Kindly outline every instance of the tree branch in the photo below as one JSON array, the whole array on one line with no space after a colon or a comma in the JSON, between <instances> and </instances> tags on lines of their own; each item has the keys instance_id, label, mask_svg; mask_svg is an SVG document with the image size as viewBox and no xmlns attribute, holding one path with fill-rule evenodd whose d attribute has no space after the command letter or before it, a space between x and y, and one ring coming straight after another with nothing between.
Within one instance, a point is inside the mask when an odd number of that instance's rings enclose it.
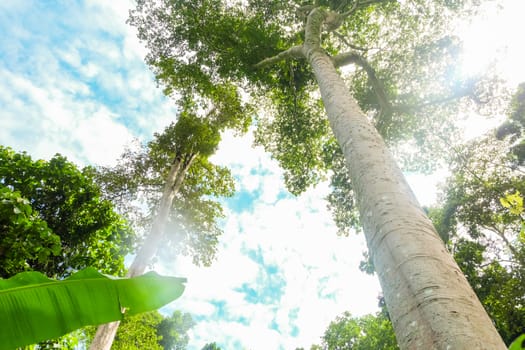
<instances>
[{"instance_id":1,"label":"tree branch","mask_svg":"<svg viewBox=\"0 0 525 350\"><path fill-rule=\"evenodd\" d=\"M357 65L364 69L367 74L369 83L370 83L377 98L381 113L385 118L392 113L392 106L387 96L383 82L378 78L375 70L363 56L355 52L346 52L333 57L332 61L337 68L352 63ZM381 124L388 124L389 120L382 120Z\"/></svg>"},{"instance_id":2,"label":"tree branch","mask_svg":"<svg viewBox=\"0 0 525 350\"><path fill-rule=\"evenodd\" d=\"M519 260L519 254L517 250L505 235L504 231L495 226L495 224L493 225L479 225L482 227L487 230L491 231L501 238L504 242L506 246L510 251L513 256Z\"/></svg>"},{"instance_id":3,"label":"tree branch","mask_svg":"<svg viewBox=\"0 0 525 350\"><path fill-rule=\"evenodd\" d=\"M420 103L411 105L412 104L400 104L394 107L395 110L401 112L415 112L429 106L445 104L451 101L456 100L473 95L473 89L470 85L449 95L443 96L432 96L428 98L424 101Z\"/></svg>"},{"instance_id":4,"label":"tree branch","mask_svg":"<svg viewBox=\"0 0 525 350\"><path fill-rule=\"evenodd\" d=\"M305 5L301 6L296 9L296 15L300 18L306 18L309 14L315 7L315 5L311 5L311 4L309 5Z\"/></svg>"},{"instance_id":5,"label":"tree branch","mask_svg":"<svg viewBox=\"0 0 525 350\"><path fill-rule=\"evenodd\" d=\"M352 7L347 11L341 14L342 17L345 18L347 17L356 10L359 5L359 0L356 0ZM336 10L340 10L339 8Z\"/></svg>"},{"instance_id":6,"label":"tree branch","mask_svg":"<svg viewBox=\"0 0 525 350\"><path fill-rule=\"evenodd\" d=\"M332 57L331 59L335 67L339 68L350 64L356 64L358 59L360 56L360 54L356 52L346 52Z\"/></svg>"},{"instance_id":7,"label":"tree branch","mask_svg":"<svg viewBox=\"0 0 525 350\"><path fill-rule=\"evenodd\" d=\"M346 45L352 49L353 49L366 52L369 49L365 48L364 48L354 45L347 41L345 37L340 33L336 31L332 32Z\"/></svg>"},{"instance_id":8,"label":"tree branch","mask_svg":"<svg viewBox=\"0 0 525 350\"><path fill-rule=\"evenodd\" d=\"M284 60L292 58L297 59L304 58L305 56L303 52L303 46L294 46L274 56L266 58L255 65L255 68L260 68L271 65L282 60Z\"/></svg>"}]
</instances>

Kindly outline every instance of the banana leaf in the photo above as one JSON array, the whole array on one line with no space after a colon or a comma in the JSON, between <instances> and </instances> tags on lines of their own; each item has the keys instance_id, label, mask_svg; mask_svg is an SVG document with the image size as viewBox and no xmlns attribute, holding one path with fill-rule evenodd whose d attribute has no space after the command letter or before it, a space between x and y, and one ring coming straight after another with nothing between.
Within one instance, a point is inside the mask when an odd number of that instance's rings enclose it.
<instances>
[{"instance_id":1,"label":"banana leaf","mask_svg":"<svg viewBox=\"0 0 525 350\"><path fill-rule=\"evenodd\" d=\"M86 268L61 281L50 279L38 272L22 272L8 279L0 279L0 350L8 350L57 337L87 325L97 325L122 319L124 309L127 314L131 315L157 309L181 296L184 290L185 278L164 277L152 272L133 278L115 278L104 275L93 268Z\"/></svg>"},{"instance_id":2,"label":"banana leaf","mask_svg":"<svg viewBox=\"0 0 525 350\"><path fill-rule=\"evenodd\" d=\"M525 349L525 334L523 334L513 341L514 342L510 345L509 350L520 350Z\"/></svg>"}]
</instances>

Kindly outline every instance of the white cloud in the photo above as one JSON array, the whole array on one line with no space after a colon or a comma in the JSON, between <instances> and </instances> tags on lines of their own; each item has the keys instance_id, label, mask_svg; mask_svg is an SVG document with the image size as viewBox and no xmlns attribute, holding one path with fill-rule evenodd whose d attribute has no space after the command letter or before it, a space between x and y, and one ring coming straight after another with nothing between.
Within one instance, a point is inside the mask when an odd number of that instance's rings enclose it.
<instances>
[{"instance_id":1,"label":"white cloud","mask_svg":"<svg viewBox=\"0 0 525 350\"><path fill-rule=\"evenodd\" d=\"M96 160L97 164L109 166L112 165L122 152L122 146L129 143L133 140L133 136L126 127L121 124L115 122L109 112L102 109L94 113L89 119L79 120L76 126L75 131L71 138L82 144L87 158L91 160Z\"/></svg>"},{"instance_id":2,"label":"white cloud","mask_svg":"<svg viewBox=\"0 0 525 350\"><path fill-rule=\"evenodd\" d=\"M213 157L215 162L232 165L235 174L243 181L246 176L250 177L250 182L243 182L240 187L245 190L261 194L252 209L237 214L229 209L224 233L221 237L217 261L209 268L196 268L185 259L178 259L172 267L171 273L188 277L188 288L183 297L172 305L191 313L201 320L191 334L190 349L200 349L204 343L215 341L227 348L266 349L292 349L299 346L309 347L313 343L319 343L319 339L327 326L336 316L347 310L359 316L377 309L378 283L375 277L368 276L357 270L365 245L361 236L338 237L323 199L329 191L328 184L323 184L297 197L278 195L284 191L280 168L260 149L250 148L251 135L240 138L226 136L218 153ZM225 301L222 318L216 314L211 300ZM258 303L241 289L243 285L253 289L259 299ZM239 319L245 320L250 327L239 324Z\"/></svg>"},{"instance_id":3,"label":"white cloud","mask_svg":"<svg viewBox=\"0 0 525 350\"><path fill-rule=\"evenodd\" d=\"M48 158L60 152L79 164L110 164L121 152L125 144L134 136L149 138L154 131L159 131L176 117L173 102L163 97L144 63L141 50L133 29L125 23L130 1L109 2L105 1L70 2L60 7L56 4L34 1L24 6L9 1L3 4L0 27L4 38L0 46L0 78L0 103L5 107L2 111L2 129L0 133L2 144L20 150L26 150L37 158Z\"/></svg>"}]
</instances>

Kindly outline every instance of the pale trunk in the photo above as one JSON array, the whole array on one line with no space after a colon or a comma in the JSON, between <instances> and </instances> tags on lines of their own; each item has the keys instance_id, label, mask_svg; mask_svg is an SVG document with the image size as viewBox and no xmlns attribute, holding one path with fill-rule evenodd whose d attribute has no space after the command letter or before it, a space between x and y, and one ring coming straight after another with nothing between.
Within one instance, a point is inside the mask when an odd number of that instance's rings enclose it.
<instances>
[{"instance_id":1,"label":"pale trunk","mask_svg":"<svg viewBox=\"0 0 525 350\"><path fill-rule=\"evenodd\" d=\"M133 277L143 274L147 266L156 253L160 242L164 234L164 230L174 198L181 186L187 170L196 156L192 156L187 163L183 164L180 160L176 159L170 168L163 190L157 213L150 232L134 259L127 273L127 277ZM90 346L90 350L110 350L119 326L120 320L99 326L92 342Z\"/></svg>"},{"instance_id":2,"label":"pale trunk","mask_svg":"<svg viewBox=\"0 0 525 350\"><path fill-rule=\"evenodd\" d=\"M487 314L460 269L446 249L431 222L424 213L396 163L376 129L368 120L348 90L329 57L319 47L318 33L307 31L303 51L314 71L331 127L343 152L357 200L362 224L370 254L380 281L400 349L437 349L448 350L473 349L502 350L506 347ZM308 19L307 29L320 28L323 13L311 13Z\"/></svg>"}]
</instances>

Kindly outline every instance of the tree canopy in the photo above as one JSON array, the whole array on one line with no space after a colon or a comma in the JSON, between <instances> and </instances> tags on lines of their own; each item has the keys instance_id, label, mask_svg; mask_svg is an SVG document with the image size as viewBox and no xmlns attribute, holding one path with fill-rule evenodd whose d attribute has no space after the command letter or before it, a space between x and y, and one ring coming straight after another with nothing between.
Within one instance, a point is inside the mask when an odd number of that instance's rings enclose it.
<instances>
[{"instance_id":1,"label":"tree canopy","mask_svg":"<svg viewBox=\"0 0 525 350\"><path fill-rule=\"evenodd\" d=\"M317 6L340 14L337 29L326 28L321 37L321 44L337 66L352 66L344 71L349 88L363 110L371 118L381 134L391 145L406 145L397 150L407 150L417 148L417 152L403 151L398 154L406 166L430 170L441 160L439 144L443 144L442 137L453 131L458 108L485 107L493 95L495 84L486 84L490 77L472 77L463 75L457 63L461 53L461 42L453 31L456 21L474 13L479 1L450 2L446 1L317 1L313 3L298 1L251 1L245 2L205 1L158 1L140 0L130 16L130 23L138 29L139 37L148 47L147 61L160 84L170 93L195 89L205 95L216 83L234 83L255 97L264 111L257 114L256 143L264 146L283 167L285 184L292 193L297 194L331 176L332 193L327 200L342 234L359 224L352 189L339 147L332 136L320 102L311 67L295 51L305 40L304 24L308 13Z\"/></svg>"},{"instance_id":2,"label":"tree canopy","mask_svg":"<svg viewBox=\"0 0 525 350\"><path fill-rule=\"evenodd\" d=\"M221 350L221 348L215 343L207 343L209 344L205 344L205 346L200 350Z\"/></svg>"},{"instance_id":3,"label":"tree canopy","mask_svg":"<svg viewBox=\"0 0 525 350\"><path fill-rule=\"evenodd\" d=\"M346 312L331 322L322 337L322 348L328 350L370 350L374 349L389 350L399 350L396 340L392 325L386 314L386 310L373 315L367 315L360 317L352 317L350 313Z\"/></svg>"},{"instance_id":4,"label":"tree canopy","mask_svg":"<svg viewBox=\"0 0 525 350\"><path fill-rule=\"evenodd\" d=\"M19 153L0 145L0 194L2 198L0 205L2 235L0 276L6 277L25 270L34 270L46 273L49 277L64 277L75 271L89 266L95 267L102 272L121 275L125 272L124 256L132 250L134 234L124 219L116 213L111 202L103 199L101 189L95 182L90 168L81 169L58 154L48 161L42 160L34 160L25 153Z\"/></svg>"},{"instance_id":5,"label":"tree canopy","mask_svg":"<svg viewBox=\"0 0 525 350\"><path fill-rule=\"evenodd\" d=\"M112 349L119 350L147 349L158 350L179 350L186 349L189 338L187 332L193 327L194 323L190 314L174 311L171 316L164 316L157 311L153 311L132 316L125 316L118 330L112 345ZM90 330L89 335L92 335Z\"/></svg>"},{"instance_id":6,"label":"tree canopy","mask_svg":"<svg viewBox=\"0 0 525 350\"><path fill-rule=\"evenodd\" d=\"M177 189L170 207L169 222L166 229L169 233L162 238L160 254L166 258L180 253L191 256L196 264L209 265L213 259L221 230L218 224L223 215L222 206L212 197L232 196L234 188L234 182L229 169L211 163L207 158L215 152L220 140L220 128L210 120L187 114L183 112L176 123L172 123L161 133L156 133L151 141L135 150L129 149L114 168L98 168L97 179L103 186L106 198L113 200L122 213L127 213L140 231L149 232L154 218L157 213L163 187L166 182L170 168L175 161L180 161L188 166L176 181ZM144 206L140 203L145 203L148 209L144 212Z\"/></svg>"}]
</instances>

